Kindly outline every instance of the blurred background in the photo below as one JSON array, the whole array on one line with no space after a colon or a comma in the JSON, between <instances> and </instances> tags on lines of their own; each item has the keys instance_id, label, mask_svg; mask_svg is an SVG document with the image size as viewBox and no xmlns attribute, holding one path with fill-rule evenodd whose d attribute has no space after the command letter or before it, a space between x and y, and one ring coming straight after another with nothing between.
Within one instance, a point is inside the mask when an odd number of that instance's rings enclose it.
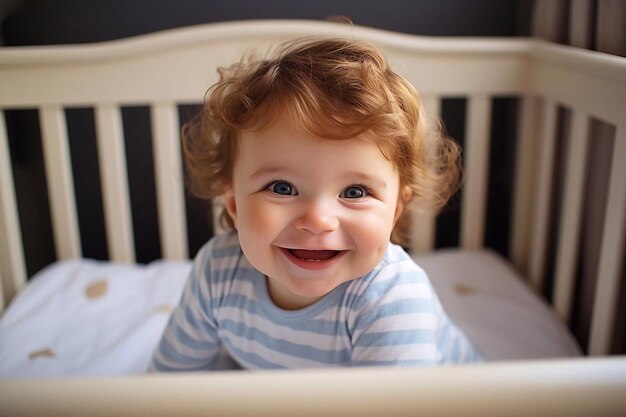
<instances>
[{"instance_id":1,"label":"blurred background","mask_svg":"<svg viewBox=\"0 0 626 417\"><path fill-rule=\"evenodd\" d=\"M118 0L100 1L72 0L1 0L0 5L0 17L2 21L2 38L5 45L29 45L77 43L103 41L183 26L212 22L247 19L273 19L294 18L319 20L338 15L347 16L356 24L415 34L457 36L510 36L529 35L530 17L534 1L522 0L354 0Z\"/></svg>"}]
</instances>

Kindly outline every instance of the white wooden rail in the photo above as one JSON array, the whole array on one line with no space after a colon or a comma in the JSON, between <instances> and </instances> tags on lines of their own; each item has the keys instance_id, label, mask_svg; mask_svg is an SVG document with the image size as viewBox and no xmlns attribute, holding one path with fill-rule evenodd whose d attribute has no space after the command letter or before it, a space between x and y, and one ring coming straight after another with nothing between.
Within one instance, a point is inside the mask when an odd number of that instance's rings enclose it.
<instances>
[{"instance_id":1,"label":"white wooden rail","mask_svg":"<svg viewBox=\"0 0 626 417\"><path fill-rule=\"evenodd\" d=\"M47 186L49 191L55 248L59 259L68 259L81 257L81 251L79 231L71 164L65 116L61 107L57 106L48 106L41 110L42 144L45 162Z\"/></svg>"},{"instance_id":2,"label":"white wooden rail","mask_svg":"<svg viewBox=\"0 0 626 417\"><path fill-rule=\"evenodd\" d=\"M554 296L554 307L564 321L569 322L571 318L572 306L576 277L575 271L580 254L578 250L580 248L579 239L581 224L583 190L585 185L586 163L589 129L589 119L587 115L580 112L575 112L567 146L568 151L565 178L564 198L561 206L560 221Z\"/></svg>"},{"instance_id":3,"label":"white wooden rail","mask_svg":"<svg viewBox=\"0 0 626 417\"><path fill-rule=\"evenodd\" d=\"M173 103L153 104L151 110L153 146L155 158L155 171L157 190L159 226L161 233L161 240L162 256L166 259L179 260L188 259L184 199L183 180L178 115L176 105Z\"/></svg>"},{"instance_id":4,"label":"white wooden rail","mask_svg":"<svg viewBox=\"0 0 626 417\"><path fill-rule=\"evenodd\" d=\"M99 164L103 186L103 194L105 221L109 254L111 260L122 262L134 262L135 258L132 224L128 187L124 142L120 107L113 104L103 104L96 107L96 123Z\"/></svg>"},{"instance_id":5,"label":"white wooden rail","mask_svg":"<svg viewBox=\"0 0 626 417\"><path fill-rule=\"evenodd\" d=\"M608 197L605 220L603 228L602 250L599 265L597 287L593 306L589 353L593 355L602 355L610 351L616 314L619 305L620 283L626 271L622 270L626 248L625 235L626 209L626 123L623 119L617 126L614 142L614 149L612 161ZM625 285L622 281L621 285Z\"/></svg>"},{"instance_id":6,"label":"white wooden rail","mask_svg":"<svg viewBox=\"0 0 626 417\"><path fill-rule=\"evenodd\" d=\"M465 154L464 164L465 174L465 182L462 195L461 240L461 246L468 249L477 249L483 246L486 216L489 160L489 144L491 104L488 96L472 96L468 103Z\"/></svg>"},{"instance_id":7,"label":"white wooden rail","mask_svg":"<svg viewBox=\"0 0 626 417\"><path fill-rule=\"evenodd\" d=\"M524 276L528 276L529 269L528 265L529 259L533 207L532 203L536 184L535 163L539 141L539 100L533 96L526 96L522 98L518 126L518 138L515 153L515 170L513 190L513 209L512 218L515 219L512 226L510 241L511 253L511 259L515 266Z\"/></svg>"},{"instance_id":8,"label":"white wooden rail","mask_svg":"<svg viewBox=\"0 0 626 417\"><path fill-rule=\"evenodd\" d=\"M534 219L533 223L529 272L530 281L535 290L541 292L545 279L545 257L548 245L548 231L550 218L552 190L554 170L554 162L556 142L556 105L553 101L545 99L543 105L541 124L541 132L539 138L539 159L536 190L533 209Z\"/></svg>"},{"instance_id":9,"label":"white wooden rail","mask_svg":"<svg viewBox=\"0 0 626 417\"><path fill-rule=\"evenodd\" d=\"M415 210L412 220L411 239L411 248L414 253L425 252L433 250L435 246L436 234L436 218L434 214L422 211ZM421 98L421 102L430 118L429 123L438 123L441 117L441 98L436 96L427 96Z\"/></svg>"},{"instance_id":10,"label":"white wooden rail","mask_svg":"<svg viewBox=\"0 0 626 417\"><path fill-rule=\"evenodd\" d=\"M620 417L626 407L626 361L622 358L598 358L586 360L568 360L500 362L475 366L450 366L423 368L401 367L374 367L252 372L180 373L141 375L131 377L40 379L0 381L0 401L7 416L22 416L107 417L111 415L169 417L183 410L186 417L220 416L224 417L292 415L303 417L336 416L350 417L407 416L473 416L490 417L506 415L516 417L549 411L551 415L574 417L602 416L607 417ZM346 387L354 387L346 399L351 405L338 411L338 393L346 394Z\"/></svg>"},{"instance_id":11,"label":"white wooden rail","mask_svg":"<svg viewBox=\"0 0 626 417\"><path fill-rule=\"evenodd\" d=\"M26 282L26 272L21 234L13 181L9 146L4 113L0 111L0 276L2 280L2 294L3 298L0 303L4 306Z\"/></svg>"}]
</instances>

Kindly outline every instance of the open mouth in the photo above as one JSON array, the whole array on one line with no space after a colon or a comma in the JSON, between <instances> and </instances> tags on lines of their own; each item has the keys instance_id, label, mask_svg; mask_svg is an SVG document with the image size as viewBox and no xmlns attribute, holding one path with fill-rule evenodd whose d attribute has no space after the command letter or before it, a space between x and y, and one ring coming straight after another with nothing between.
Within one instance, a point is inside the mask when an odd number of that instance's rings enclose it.
<instances>
[{"instance_id":1,"label":"open mouth","mask_svg":"<svg viewBox=\"0 0 626 417\"><path fill-rule=\"evenodd\" d=\"M288 261L300 268L312 271L320 271L330 267L338 262L349 251L345 250L336 250L320 249L316 250L306 249L296 249L284 248L278 247Z\"/></svg>"},{"instance_id":2,"label":"open mouth","mask_svg":"<svg viewBox=\"0 0 626 417\"><path fill-rule=\"evenodd\" d=\"M327 268L339 261L347 252L346 250L316 250L298 249L280 248L281 251L290 262L301 268L309 270L322 270Z\"/></svg>"},{"instance_id":3,"label":"open mouth","mask_svg":"<svg viewBox=\"0 0 626 417\"><path fill-rule=\"evenodd\" d=\"M334 250L315 250L293 249L287 249L288 252L294 257L304 261L311 262L318 262L327 261L332 259L339 255L342 251Z\"/></svg>"}]
</instances>

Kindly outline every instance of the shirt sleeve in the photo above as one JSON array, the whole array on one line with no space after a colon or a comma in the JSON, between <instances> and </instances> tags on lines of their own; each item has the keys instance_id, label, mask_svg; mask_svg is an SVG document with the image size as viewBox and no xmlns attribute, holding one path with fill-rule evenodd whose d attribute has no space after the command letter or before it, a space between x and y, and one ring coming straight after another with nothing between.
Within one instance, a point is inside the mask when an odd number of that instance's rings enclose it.
<instances>
[{"instance_id":1,"label":"shirt sleeve","mask_svg":"<svg viewBox=\"0 0 626 417\"><path fill-rule=\"evenodd\" d=\"M438 301L437 303L438 319L438 323L436 335L437 343L437 347L439 354L439 363L443 364L464 363L481 362L482 358L473 344L468 338L451 320L447 315Z\"/></svg>"},{"instance_id":2,"label":"shirt sleeve","mask_svg":"<svg viewBox=\"0 0 626 417\"><path fill-rule=\"evenodd\" d=\"M385 266L377 273L375 278L365 284L367 288L361 288L353 312L354 316L349 322L352 340L352 365L357 366L372 365L379 366L430 366L443 363L468 362L479 358L468 339L452 324L443 310L425 273L411 259Z\"/></svg>"},{"instance_id":3,"label":"shirt sleeve","mask_svg":"<svg viewBox=\"0 0 626 417\"><path fill-rule=\"evenodd\" d=\"M210 243L199 252L194 261L194 265L187 281L178 305L173 312L153 356L148 372L185 371L205 370L215 368L218 362L221 346L217 336L217 326L212 314L211 305L210 268Z\"/></svg>"}]
</instances>

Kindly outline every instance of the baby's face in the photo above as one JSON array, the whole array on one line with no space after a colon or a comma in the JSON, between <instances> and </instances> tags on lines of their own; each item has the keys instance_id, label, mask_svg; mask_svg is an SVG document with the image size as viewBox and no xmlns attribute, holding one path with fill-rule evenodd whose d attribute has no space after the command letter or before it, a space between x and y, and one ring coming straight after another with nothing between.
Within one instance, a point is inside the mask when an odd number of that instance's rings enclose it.
<instances>
[{"instance_id":1,"label":"baby's face","mask_svg":"<svg viewBox=\"0 0 626 417\"><path fill-rule=\"evenodd\" d=\"M238 155L234 165L232 190L225 195L226 206L234 221L244 253L251 264L267 276L270 295L278 306L287 309L297 309L313 303L344 282L352 280L369 272L380 262L387 247L392 229L401 211L399 200L399 176L393 163L384 158L377 145L361 139L333 140L315 138L294 126L285 116L267 129L259 132L245 131L238 142Z\"/></svg>"}]
</instances>

